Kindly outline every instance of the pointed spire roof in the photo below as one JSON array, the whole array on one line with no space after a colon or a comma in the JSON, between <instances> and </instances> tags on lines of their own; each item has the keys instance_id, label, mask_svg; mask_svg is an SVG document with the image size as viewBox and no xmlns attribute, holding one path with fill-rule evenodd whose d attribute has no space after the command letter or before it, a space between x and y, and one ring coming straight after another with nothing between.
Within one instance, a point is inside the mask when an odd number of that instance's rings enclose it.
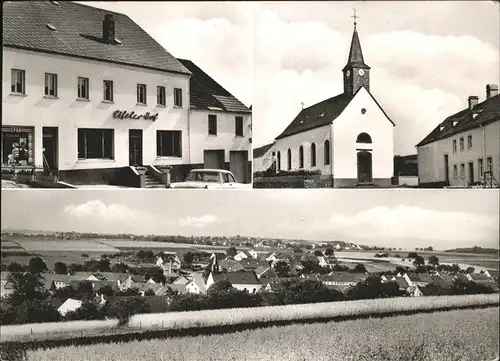
<instances>
[{"instance_id":1,"label":"pointed spire roof","mask_svg":"<svg viewBox=\"0 0 500 361\"><path fill-rule=\"evenodd\" d=\"M349 68L355 67L359 68L370 69L370 67L365 64L361 48L359 37L357 32L356 23L355 23L353 32L348 61L346 65L343 70L344 71Z\"/></svg>"}]
</instances>

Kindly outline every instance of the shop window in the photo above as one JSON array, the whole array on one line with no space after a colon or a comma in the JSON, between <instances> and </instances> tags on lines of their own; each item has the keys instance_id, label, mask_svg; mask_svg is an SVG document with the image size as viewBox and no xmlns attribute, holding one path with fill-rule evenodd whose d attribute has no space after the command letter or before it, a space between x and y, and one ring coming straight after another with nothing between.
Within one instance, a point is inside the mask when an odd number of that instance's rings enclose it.
<instances>
[{"instance_id":1,"label":"shop window","mask_svg":"<svg viewBox=\"0 0 500 361\"><path fill-rule=\"evenodd\" d=\"M34 166L34 127L2 126L2 133L1 137L2 143L2 165L19 166Z\"/></svg>"},{"instance_id":2,"label":"shop window","mask_svg":"<svg viewBox=\"0 0 500 361\"><path fill-rule=\"evenodd\" d=\"M80 128L78 131L78 159L114 159L113 145L114 141L114 129L86 129Z\"/></svg>"},{"instance_id":3,"label":"shop window","mask_svg":"<svg viewBox=\"0 0 500 361\"><path fill-rule=\"evenodd\" d=\"M182 131L167 131L157 130L157 156L160 157L166 156L177 157L182 157Z\"/></svg>"}]
</instances>

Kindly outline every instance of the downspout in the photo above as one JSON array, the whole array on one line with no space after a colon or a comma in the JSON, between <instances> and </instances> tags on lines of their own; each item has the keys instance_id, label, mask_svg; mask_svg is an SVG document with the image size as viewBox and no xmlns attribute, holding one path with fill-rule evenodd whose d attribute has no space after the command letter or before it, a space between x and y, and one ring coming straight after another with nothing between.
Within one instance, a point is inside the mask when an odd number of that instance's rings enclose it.
<instances>
[{"instance_id":1,"label":"downspout","mask_svg":"<svg viewBox=\"0 0 500 361\"><path fill-rule=\"evenodd\" d=\"M187 94L188 106L187 116L188 134L188 157L187 155L188 164L191 165L191 132L190 117L191 113L190 94L190 79L191 75L190 75L188 80L189 88L189 93Z\"/></svg>"},{"instance_id":2,"label":"downspout","mask_svg":"<svg viewBox=\"0 0 500 361\"><path fill-rule=\"evenodd\" d=\"M334 161L333 152L334 146L333 141L334 137L333 130L333 122L330 122L330 169L332 184L332 188L336 187L335 186L334 177Z\"/></svg>"},{"instance_id":3,"label":"downspout","mask_svg":"<svg viewBox=\"0 0 500 361\"><path fill-rule=\"evenodd\" d=\"M484 127L480 122L479 126L482 130L483 136L483 142L482 157L483 171L483 175L481 181L485 183L483 184L486 185L486 178L485 173L487 164L486 163L486 138L485 129Z\"/></svg>"}]
</instances>

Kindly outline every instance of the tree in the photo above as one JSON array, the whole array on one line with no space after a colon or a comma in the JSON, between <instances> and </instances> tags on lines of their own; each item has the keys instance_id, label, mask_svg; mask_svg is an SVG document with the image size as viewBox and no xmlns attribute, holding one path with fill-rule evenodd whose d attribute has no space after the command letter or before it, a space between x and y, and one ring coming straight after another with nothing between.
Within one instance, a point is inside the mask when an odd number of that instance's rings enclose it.
<instances>
[{"instance_id":1,"label":"tree","mask_svg":"<svg viewBox=\"0 0 500 361\"><path fill-rule=\"evenodd\" d=\"M459 265L457 264L452 264L451 269L452 272L456 273L460 271L461 269Z\"/></svg>"},{"instance_id":2,"label":"tree","mask_svg":"<svg viewBox=\"0 0 500 361\"><path fill-rule=\"evenodd\" d=\"M365 280L357 284L353 287L348 290L348 297L351 299L367 299L384 298L393 297L401 295L401 293L399 290L399 286L394 282L381 282L380 277L370 276Z\"/></svg>"},{"instance_id":3,"label":"tree","mask_svg":"<svg viewBox=\"0 0 500 361\"><path fill-rule=\"evenodd\" d=\"M329 257L334 255L334 250L331 248L326 248L325 253L324 251L325 256L328 256Z\"/></svg>"},{"instance_id":4,"label":"tree","mask_svg":"<svg viewBox=\"0 0 500 361\"><path fill-rule=\"evenodd\" d=\"M147 289L144 293L144 296L155 296L155 292L151 289Z\"/></svg>"},{"instance_id":5,"label":"tree","mask_svg":"<svg viewBox=\"0 0 500 361\"><path fill-rule=\"evenodd\" d=\"M430 265L437 266L439 265L439 258L437 256L433 255L429 257L428 262Z\"/></svg>"},{"instance_id":6,"label":"tree","mask_svg":"<svg viewBox=\"0 0 500 361\"><path fill-rule=\"evenodd\" d=\"M24 267L21 265L15 262L12 262L7 268L8 271L13 273L18 272L22 272L24 271Z\"/></svg>"},{"instance_id":7,"label":"tree","mask_svg":"<svg viewBox=\"0 0 500 361\"><path fill-rule=\"evenodd\" d=\"M183 259L186 264L192 264L193 260L194 260L194 256L192 252L187 252L186 254L185 252Z\"/></svg>"},{"instance_id":8,"label":"tree","mask_svg":"<svg viewBox=\"0 0 500 361\"><path fill-rule=\"evenodd\" d=\"M84 259L89 257L89 255L85 253L82 253L81 255L82 259L83 257Z\"/></svg>"},{"instance_id":9,"label":"tree","mask_svg":"<svg viewBox=\"0 0 500 361\"><path fill-rule=\"evenodd\" d=\"M111 272L110 261L110 260L106 258L103 258L98 261L98 268L99 272Z\"/></svg>"},{"instance_id":10,"label":"tree","mask_svg":"<svg viewBox=\"0 0 500 361\"><path fill-rule=\"evenodd\" d=\"M408 254L407 258L412 259L414 259L419 255L415 252L412 252L408 253Z\"/></svg>"},{"instance_id":11,"label":"tree","mask_svg":"<svg viewBox=\"0 0 500 361\"><path fill-rule=\"evenodd\" d=\"M475 268L470 266L470 267L467 268L465 272L468 273L474 273L475 269Z\"/></svg>"},{"instance_id":12,"label":"tree","mask_svg":"<svg viewBox=\"0 0 500 361\"><path fill-rule=\"evenodd\" d=\"M34 257L30 259L28 268L31 273L41 273L47 270L47 266L43 260L39 257Z\"/></svg>"},{"instance_id":13,"label":"tree","mask_svg":"<svg viewBox=\"0 0 500 361\"><path fill-rule=\"evenodd\" d=\"M228 291L232 289L233 289L233 287L230 281L226 280L222 280L214 283L208 288L207 293L208 295L217 294L223 291Z\"/></svg>"},{"instance_id":14,"label":"tree","mask_svg":"<svg viewBox=\"0 0 500 361\"><path fill-rule=\"evenodd\" d=\"M73 263L69 265L68 264L67 269L69 274L72 275L76 273L76 272L83 271L84 269L84 265Z\"/></svg>"},{"instance_id":15,"label":"tree","mask_svg":"<svg viewBox=\"0 0 500 361\"><path fill-rule=\"evenodd\" d=\"M433 247L431 246L428 247L424 250L432 252L433 251Z\"/></svg>"},{"instance_id":16,"label":"tree","mask_svg":"<svg viewBox=\"0 0 500 361\"><path fill-rule=\"evenodd\" d=\"M152 250L148 250L140 249L136 254L136 258L142 261L153 261L155 260L155 256L153 251Z\"/></svg>"},{"instance_id":17,"label":"tree","mask_svg":"<svg viewBox=\"0 0 500 361\"><path fill-rule=\"evenodd\" d=\"M166 278L161 268L156 268L151 276L151 278L154 282L164 284L166 283Z\"/></svg>"},{"instance_id":18,"label":"tree","mask_svg":"<svg viewBox=\"0 0 500 361\"><path fill-rule=\"evenodd\" d=\"M298 280L282 281L278 287L277 291L278 295L284 304L300 304L307 303L328 302L343 300L343 294L338 291L330 289L320 281L309 279L305 280Z\"/></svg>"},{"instance_id":19,"label":"tree","mask_svg":"<svg viewBox=\"0 0 500 361\"><path fill-rule=\"evenodd\" d=\"M354 270L353 271L357 273L367 273L366 267L361 263L358 263L354 268Z\"/></svg>"},{"instance_id":20,"label":"tree","mask_svg":"<svg viewBox=\"0 0 500 361\"><path fill-rule=\"evenodd\" d=\"M290 266L284 261L279 261L275 263L273 268L280 278L281 277L285 277L289 275L290 270Z\"/></svg>"},{"instance_id":21,"label":"tree","mask_svg":"<svg viewBox=\"0 0 500 361\"><path fill-rule=\"evenodd\" d=\"M66 274L68 273L68 269L66 264L62 262L56 262L54 265L54 270L56 274Z\"/></svg>"},{"instance_id":22,"label":"tree","mask_svg":"<svg viewBox=\"0 0 500 361\"><path fill-rule=\"evenodd\" d=\"M101 294L105 296L114 296L115 294L115 290L109 285L107 284L99 288L98 293Z\"/></svg>"},{"instance_id":23,"label":"tree","mask_svg":"<svg viewBox=\"0 0 500 361\"><path fill-rule=\"evenodd\" d=\"M125 264L120 262L115 264L111 267L112 271L112 272L117 273L126 273L128 270L128 266Z\"/></svg>"},{"instance_id":24,"label":"tree","mask_svg":"<svg viewBox=\"0 0 500 361\"><path fill-rule=\"evenodd\" d=\"M226 254L228 257L234 257L238 252L236 248L234 247L229 247L231 248L227 249Z\"/></svg>"},{"instance_id":25,"label":"tree","mask_svg":"<svg viewBox=\"0 0 500 361\"><path fill-rule=\"evenodd\" d=\"M77 286L75 291L75 295L77 298L84 299L91 299L93 296L94 292L92 283L89 281L81 281L83 282L79 282Z\"/></svg>"},{"instance_id":26,"label":"tree","mask_svg":"<svg viewBox=\"0 0 500 361\"><path fill-rule=\"evenodd\" d=\"M425 265L425 261L423 257L418 255L417 255L414 260L413 263L414 266L416 267L420 266L424 266Z\"/></svg>"},{"instance_id":27,"label":"tree","mask_svg":"<svg viewBox=\"0 0 500 361\"><path fill-rule=\"evenodd\" d=\"M149 303L148 305L145 299L141 297L129 297L120 299L117 303L112 306L110 310L110 314L115 317L119 319L119 325L122 326L126 324L131 316L135 314L149 313L150 309Z\"/></svg>"},{"instance_id":28,"label":"tree","mask_svg":"<svg viewBox=\"0 0 500 361\"><path fill-rule=\"evenodd\" d=\"M101 309L94 303L90 301L85 300L79 308L74 311L67 312L65 316L65 320L94 320L105 319L105 316Z\"/></svg>"},{"instance_id":29,"label":"tree","mask_svg":"<svg viewBox=\"0 0 500 361\"><path fill-rule=\"evenodd\" d=\"M323 254L320 250L316 250L315 249L314 254L316 257L320 257L324 255Z\"/></svg>"}]
</instances>

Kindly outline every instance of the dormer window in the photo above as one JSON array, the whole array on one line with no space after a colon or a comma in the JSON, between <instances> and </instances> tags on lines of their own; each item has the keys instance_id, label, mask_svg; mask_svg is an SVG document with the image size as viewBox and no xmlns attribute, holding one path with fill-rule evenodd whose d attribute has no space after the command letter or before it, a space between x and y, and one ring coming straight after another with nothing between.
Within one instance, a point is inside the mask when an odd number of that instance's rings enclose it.
<instances>
[{"instance_id":1,"label":"dormer window","mask_svg":"<svg viewBox=\"0 0 500 361\"><path fill-rule=\"evenodd\" d=\"M457 121L453 121L453 127L455 127L456 126L458 122Z\"/></svg>"},{"instance_id":2,"label":"dormer window","mask_svg":"<svg viewBox=\"0 0 500 361\"><path fill-rule=\"evenodd\" d=\"M45 25L48 26L46 27L52 31L57 31L57 28L53 25L49 23Z\"/></svg>"}]
</instances>

